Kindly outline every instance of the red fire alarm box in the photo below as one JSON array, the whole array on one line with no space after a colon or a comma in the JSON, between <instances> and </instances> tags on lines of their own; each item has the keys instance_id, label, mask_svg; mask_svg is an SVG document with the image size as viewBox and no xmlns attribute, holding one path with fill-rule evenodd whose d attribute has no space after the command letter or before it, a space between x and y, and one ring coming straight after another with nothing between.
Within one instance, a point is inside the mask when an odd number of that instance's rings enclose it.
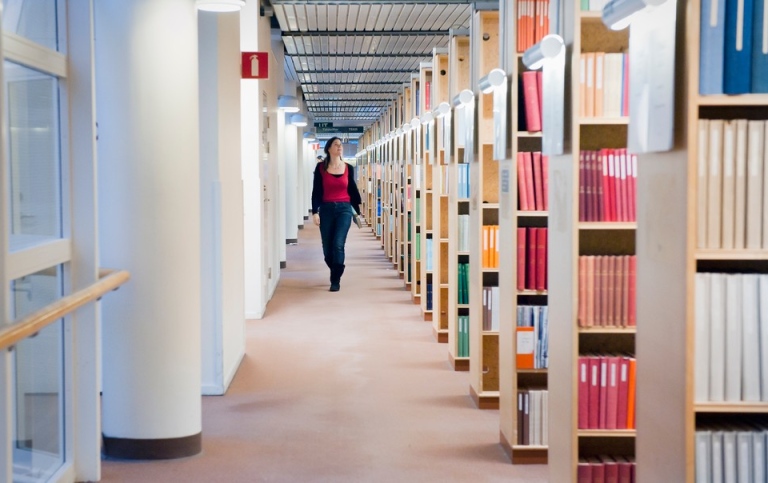
<instances>
[{"instance_id":1,"label":"red fire alarm box","mask_svg":"<svg viewBox=\"0 0 768 483\"><path fill-rule=\"evenodd\" d=\"M268 68L269 60L266 52L241 52L241 79L264 79L268 78Z\"/></svg>"}]
</instances>

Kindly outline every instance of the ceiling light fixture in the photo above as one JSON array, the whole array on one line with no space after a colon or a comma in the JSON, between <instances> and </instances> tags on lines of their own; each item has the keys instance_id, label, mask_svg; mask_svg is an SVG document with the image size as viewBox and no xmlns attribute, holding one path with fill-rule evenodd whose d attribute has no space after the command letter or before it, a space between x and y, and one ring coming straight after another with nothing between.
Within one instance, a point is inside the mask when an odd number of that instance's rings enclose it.
<instances>
[{"instance_id":1,"label":"ceiling light fixture","mask_svg":"<svg viewBox=\"0 0 768 483\"><path fill-rule=\"evenodd\" d=\"M278 103L277 108L283 110L288 113L295 113L300 111L299 107L298 100L295 96L282 95L278 97Z\"/></svg>"},{"instance_id":2,"label":"ceiling light fixture","mask_svg":"<svg viewBox=\"0 0 768 483\"><path fill-rule=\"evenodd\" d=\"M235 12L240 11L245 4L245 0L196 0L196 7L198 10L214 12Z\"/></svg>"},{"instance_id":3,"label":"ceiling light fixture","mask_svg":"<svg viewBox=\"0 0 768 483\"><path fill-rule=\"evenodd\" d=\"M290 123L295 126L300 127L306 126L308 123L307 117L301 114L294 114L290 116Z\"/></svg>"}]
</instances>

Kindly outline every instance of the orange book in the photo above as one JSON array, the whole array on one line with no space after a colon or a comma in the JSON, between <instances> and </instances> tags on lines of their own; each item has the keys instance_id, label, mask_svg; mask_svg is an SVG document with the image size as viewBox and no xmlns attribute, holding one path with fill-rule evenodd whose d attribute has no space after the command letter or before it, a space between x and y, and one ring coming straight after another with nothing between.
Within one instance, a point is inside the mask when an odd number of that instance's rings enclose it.
<instances>
[{"instance_id":1,"label":"orange book","mask_svg":"<svg viewBox=\"0 0 768 483\"><path fill-rule=\"evenodd\" d=\"M604 91L604 52L596 52L595 54L594 93L594 117L604 117L604 105L603 101Z\"/></svg>"},{"instance_id":2,"label":"orange book","mask_svg":"<svg viewBox=\"0 0 768 483\"><path fill-rule=\"evenodd\" d=\"M594 109L595 105L594 101L595 99L595 52L586 52L582 54L586 60L585 67L586 80L584 105L585 107L585 117L594 117L595 113Z\"/></svg>"},{"instance_id":3,"label":"orange book","mask_svg":"<svg viewBox=\"0 0 768 483\"><path fill-rule=\"evenodd\" d=\"M535 336L534 327L522 327L518 326L516 329L516 363L517 369L534 369L534 360Z\"/></svg>"},{"instance_id":4,"label":"orange book","mask_svg":"<svg viewBox=\"0 0 768 483\"><path fill-rule=\"evenodd\" d=\"M635 429L635 409L636 387L636 358L630 358L629 363L628 388L627 405L627 429Z\"/></svg>"},{"instance_id":5,"label":"orange book","mask_svg":"<svg viewBox=\"0 0 768 483\"><path fill-rule=\"evenodd\" d=\"M488 226L484 225L482 228L482 268L489 268L490 258L489 260L490 252L490 235Z\"/></svg>"}]
</instances>

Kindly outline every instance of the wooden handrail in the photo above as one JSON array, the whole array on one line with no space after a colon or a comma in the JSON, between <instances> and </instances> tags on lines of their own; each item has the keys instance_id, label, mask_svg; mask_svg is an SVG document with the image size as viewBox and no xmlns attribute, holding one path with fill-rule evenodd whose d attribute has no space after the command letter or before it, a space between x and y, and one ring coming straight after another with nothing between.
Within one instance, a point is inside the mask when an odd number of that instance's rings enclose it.
<instances>
[{"instance_id":1,"label":"wooden handrail","mask_svg":"<svg viewBox=\"0 0 768 483\"><path fill-rule=\"evenodd\" d=\"M116 289L129 280L130 276L129 272L106 269L99 269L99 275L100 279L90 286L62 298L38 310L7 326L0 329L0 350L14 346L22 340L39 332L47 326L83 306L102 297L106 293Z\"/></svg>"}]
</instances>

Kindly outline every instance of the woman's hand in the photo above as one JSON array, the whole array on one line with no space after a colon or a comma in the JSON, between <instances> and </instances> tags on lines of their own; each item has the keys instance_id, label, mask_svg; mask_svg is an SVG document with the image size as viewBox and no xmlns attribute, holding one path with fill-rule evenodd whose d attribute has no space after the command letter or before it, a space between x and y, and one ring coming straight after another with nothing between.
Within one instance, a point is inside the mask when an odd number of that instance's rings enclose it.
<instances>
[{"instance_id":1,"label":"woman's hand","mask_svg":"<svg viewBox=\"0 0 768 483\"><path fill-rule=\"evenodd\" d=\"M313 220L315 225L319 227L320 225L320 220L319 213L314 213L313 216Z\"/></svg>"}]
</instances>

